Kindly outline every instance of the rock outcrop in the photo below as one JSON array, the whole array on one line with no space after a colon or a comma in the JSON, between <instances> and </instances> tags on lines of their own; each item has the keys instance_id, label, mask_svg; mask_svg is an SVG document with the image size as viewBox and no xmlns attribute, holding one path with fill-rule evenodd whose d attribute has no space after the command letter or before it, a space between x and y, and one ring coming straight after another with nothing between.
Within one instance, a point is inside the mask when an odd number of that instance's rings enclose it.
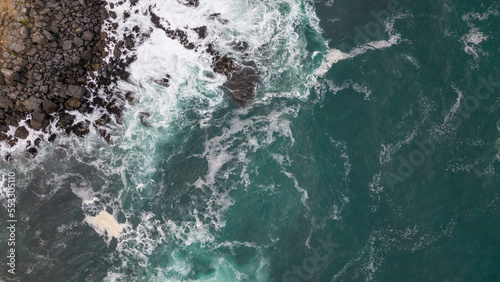
<instances>
[{"instance_id":1,"label":"rock outcrop","mask_svg":"<svg viewBox=\"0 0 500 282\"><path fill-rule=\"evenodd\" d=\"M34 130L44 130L52 120L59 119L58 126L79 135L87 134L88 130L83 130L81 125L74 125L68 116L67 111L92 112L94 105L89 100L88 81L97 74L104 73L107 66L102 61L105 51L107 35L101 31L101 27L108 14L104 6L105 2L100 0L53 0L45 1L29 0L25 1L15 0L2 0L0 6L0 139L10 140L9 144L15 144L15 139L25 137L24 130L12 136L8 135L9 126L17 127L20 121L30 117L27 123ZM89 85L94 89L98 85Z\"/></svg>"}]
</instances>

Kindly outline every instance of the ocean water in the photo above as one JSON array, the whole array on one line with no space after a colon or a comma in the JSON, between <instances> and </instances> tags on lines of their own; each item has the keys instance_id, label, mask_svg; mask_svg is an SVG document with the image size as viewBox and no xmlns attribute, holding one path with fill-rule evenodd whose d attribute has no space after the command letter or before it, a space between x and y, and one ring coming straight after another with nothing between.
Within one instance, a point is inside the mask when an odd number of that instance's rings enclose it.
<instances>
[{"instance_id":1,"label":"ocean water","mask_svg":"<svg viewBox=\"0 0 500 282\"><path fill-rule=\"evenodd\" d=\"M188 7L175 0L139 0L135 7L127 1L108 0L117 15L118 30L110 31L118 39L135 26L148 35L137 40L130 80L117 82L115 90L134 93L135 102L125 104L124 117L109 124L113 144L109 145L93 130L85 139L60 133L53 145L43 143L36 158L24 159L23 143L14 148L0 147L0 155L12 154L15 158L9 163L2 162L1 222L7 226L8 172L15 172L16 218L16 275L7 272L9 229L0 228L0 281L459 281L500 281L500 35L500 5L498 1L399 1L201 0L199 7ZM197 46L212 44L218 52L231 54L235 59L254 61L261 77L254 102L242 108L228 100L222 86L226 77L211 71L211 56L202 49L188 50L153 25L149 11L158 15L163 25L184 30ZM208 37L199 40L192 28L208 26ZM245 53L234 51L234 43L245 41L249 47ZM169 87L154 82L170 75ZM144 112L149 113L145 127L141 121ZM98 119L101 113L97 113L83 118ZM219 20L209 16L220 12Z\"/></svg>"}]
</instances>

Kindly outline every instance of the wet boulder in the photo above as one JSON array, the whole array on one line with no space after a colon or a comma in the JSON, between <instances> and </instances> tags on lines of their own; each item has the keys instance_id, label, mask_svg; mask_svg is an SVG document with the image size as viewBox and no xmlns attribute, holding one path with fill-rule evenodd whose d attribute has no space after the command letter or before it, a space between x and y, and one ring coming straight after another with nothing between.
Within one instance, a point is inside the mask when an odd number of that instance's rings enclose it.
<instances>
[{"instance_id":1,"label":"wet boulder","mask_svg":"<svg viewBox=\"0 0 500 282\"><path fill-rule=\"evenodd\" d=\"M15 137L22 139L26 139L28 137L29 133L29 131L23 126L22 126L18 128L17 129L15 132Z\"/></svg>"},{"instance_id":2,"label":"wet boulder","mask_svg":"<svg viewBox=\"0 0 500 282\"><path fill-rule=\"evenodd\" d=\"M244 66L232 72L229 76L227 81L223 85L229 98L233 101L240 105L244 105L252 101L255 96L256 91L259 79L259 76L256 70L252 67L248 66Z\"/></svg>"}]
</instances>

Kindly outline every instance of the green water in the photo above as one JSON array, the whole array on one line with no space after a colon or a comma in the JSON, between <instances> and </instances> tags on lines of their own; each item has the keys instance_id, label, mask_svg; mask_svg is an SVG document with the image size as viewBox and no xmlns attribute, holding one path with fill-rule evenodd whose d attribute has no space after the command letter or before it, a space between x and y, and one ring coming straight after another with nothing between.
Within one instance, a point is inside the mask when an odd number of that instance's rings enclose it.
<instances>
[{"instance_id":1,"label":"green water","mask_svg":"<svg viewBox=\"0 0 500 282\"><path fill-rule=\"evenodd\" d=\"M70 139L68 144L82 148L73 150L55 146L43 152L38 160L22 160L2 166L2 172L16 171L18 191L17 273L15 277L6 272L5 261L7 231L1 228L2 280L35 281L206 281L500 281L500 99L499 45L500 9L498 1L471 2L467 1L337 1L306 2L281 0L279 15L310 7L319 18L319 32L307 12L300 12L290 28L297 37L297 55L284 42L282 52L262 45L256 58L265 76L254 104L243 109L224 101L211 108L207 119L206 99L179 98L175 117L167 121L160 115L153 122L162 126L141 128L131 109L121 129L123 138L110 147L98 138ZM119 239L99 234L84 219L103 209L127 226ZM327 73L311 85L311 77L321 58L311 59L312 52L327 55L325 44L352 56L333 64ZM398 35L400 39L389 45L390 37ZM388 18L378 22L377 14ZM6 210L2 209L2 219L7 218Z\"/></svg>"}]
</instances>

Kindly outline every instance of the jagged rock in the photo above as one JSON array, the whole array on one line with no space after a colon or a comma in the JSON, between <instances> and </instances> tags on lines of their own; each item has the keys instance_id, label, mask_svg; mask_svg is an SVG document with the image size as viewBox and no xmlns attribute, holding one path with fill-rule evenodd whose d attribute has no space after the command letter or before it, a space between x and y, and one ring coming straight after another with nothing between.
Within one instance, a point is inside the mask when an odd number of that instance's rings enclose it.
<instances>
[{"instance_id":1,"label":"jagged rock","mask_svg":"<svg viewBox=\"0 0 500 282\"><path fill-rule=\"evenodd\" d=\"M108 132L104 129L99 129L99 134L103 137L105 137L107 133Z\"/></svg>"},{"instance_id":2,"label":"jagged rock","mask_svg":"<svg viewBox=\"0 0 500 282\"><path fill-rule=\"evenodd\" d=\"M14 104L10 98L2 96L0 96L0 108L5 109L13 108Z\"/></svg>"},{"instance_id":3,"label":"jagged rock","mask_svg":"<svg viewBox=\"0 0 500 282\"><path fill-rule=\"evenodd\" d=\"M58 105L54 103L51 101L47 99L45 99L42 103L42 108L45 113L49 114L54 112L57 111Z\"/></svg>"},{"instance_id":4,"label":"jagged rock","mask_svg":"<svg viewBox=\"0 0 500 282\"><path fill-rule=\"evenodd\" d=\"M8 141L9 146L13 147L14 146L18 143L18 138L13 138Z\"/></svg>"},{"instance_id":5,"label":"jagged rock","mask_svg":"<svg viewBox=\"0 0 500 282\"><path fill-rule=\"evenodd\" d=\"M53 134L49 136L48 141L50 142L54 142L56 140L57 136L56 134Z\"/></svg>"},{"instance_id":6,"label":"jagged rock","mask_svg":"<svg viewBox=\"0 0 500 282\"><path fill-rule=\"evenodd\" d=\"M28 149L26 153L26 157L28 158L32 158L36 156L38 152L36 148L34 147L32 147Z\"/></svg>"},{"instance_id":7,"label":"jagged rock","mask_svg":"<svg viewBox=\"0 0 500 282\"><path fill-rule=\"evenodd\" d=\"M227 93L230 99L241 105L247 104L253 100L257 86L259 78L259 76L254 68L246 66L232 72L230 78L222 85L227 91Z\"/></svg>"},{"instance_id":8,"label":"jagged rock","mask_svg":"<svg viewBox=\"0 0 500 282\"><path fill-rule=\"evenodd\" d=\"M119 46L115 46L114 50L113 51L113 55L115 58L119 58L121 55L122 54L118 47Z\"/></svg>"},{"instance_id":9,"label":"jagged rock","mask_svg":"<svg viewBox=\"0 0 500 282\"><path fill-rule=\"evenodd\" d=\"M72 97L79 99L81 99L84 95L86 91L85 88L77 85L68 85L68 88L66 92L66 95Z\"/></svg>"},{"instance_id":10,"label":"jagged rock","mask_svg":"<svg viewBox=\"0 0 500 282\"><path fill-rule=\"evenodd\" d=\"M90 41L94 38L94 34L93 33L89 31L85 31L84 33L83 31L82 39L86 41Z\"/></svg>"},{"instance_id":11,"label":"jagged rock","mask_svg":"<svg viewBox=\"0 0 500 282\"><path fill-rule=\"evenodd\" d=\"M82 86L87 84L87 75L100 70L97 83L89 87L94 89L115 81L109 78L110 75L126 76L125 63L115 62L103 62L101 57L109 55L105 52L107 36L106 32L101 33L102 21L108 17L104 1L91 0L87 1L81 0L77 1L63 0L37 1L29 0L20 4L24 7L5 22L5 18L0 34L6 35L0 43L0 125L18 126L20 120L25 119L29 113L33 115L28 125L35 129L43 129L49 123L49 113L60 117L57 125L71 131L74 117L64 113L64 109L90 112L96 107L106 107L108 102L99 105L83 102L87 90ZM13 145L17 142L17 138L1 135ZM124 40L127 47L132 49L134 36L129 38L133 41ZM18 129L18 135L23 136L26 129ZM12 4L20 5L17 0ZM113 17L117 18L116 12Z\"/></svg>"},{"instance_id":12,"label":"jagged rock","mask_svg":"<svg viewBox=\"0 0 500 282\"><path fill-rule=\"evenodd\" d=\"M110 122L110 118L109 115L105 114L103 114L105 115L101 116L102 117L94 122L98 125L100 125L102 126Z\"/></svg>"},{"instance_id":13,"label":"jagged rock","mask_svg":"<svg viewBox=\"0 0 500 282\"><path fill-rule=\"evenodd\" d=\"M87 134L88 134L90 130L89 131L89 126L87 122L80 122L73 126L72 129L73 133L80 137L82 137Z\"/></svg>"},{"instance_id":14,"label":"jagged rock","mask_svg":"<svg viewBox=\"0 0 500 282\"><path fill-rule=\"evenodd\" d=\"M14 136L21 139L26 139L28 137L29 133L29 131L23 126L20 127L19 126L15 132Z\"/></svg>"},{"instance_id":15,"label":"jagged rock","mask_svg":"<svg viewBox=\"0 0 500 282\"><path fill-rule=\"evenodd\" d=\"M198 36L203 39L204 38L206 37L207 33L207 27L205 26L200 27L194 28L194 31L197 32Z\"/></svg>"},{"instance_id":16,"label":"jagged rock","mask_svg":"<svg viewBox=\"0 0 500 282\"><path fill-rule=\"evenodd\" d=\"M42 111L38 110L33 113L32 120L30 121L30 125L33 129L38 130L40 130L44 128L49 124L49 120L46 114Z\"/></svg>"},{"instance_id":17,"label":"jagged rock","mask_svg":"<svg viewBox=\"0 0 500 282\"><path fill-rule=\"evenodd\" d=\"M117 106L114 102L112 102L108 104L106 108L108 111L109 112L114 114L118 116L120 116L121 112L121 108Z\"/></svg>"},{"instance_id":18,"label":"jagged rock","mask_svg":"<svg viewBox=\"0 0 500 282\"><path fill-rule=\"evenodd\" d=\"M133 48L135 45L135 44L132 38L131 37L127 37L125 40L125 44L126 46L129 50Z\"/></svg>"},{"instance_id":19,"label":"jagged rock","mask_svg":"<svg viewBox=\"0 0 500 282\"><path fill-rule=\"evenodd\" d=\"M0 141L4 141L8 139L8 135L2 132L0 132Z\"/></svg>"},{"instance_id":20,"label":"jagged rock","mask_svg":"<svg viewBox=\"0 0 500 282\"><path fill-rule=\"evenodd\" d=\"M62 128L66 128L72 124L75 118L75 117L69 114L63 113L62 113L59 118L58 123L57 121L57 126L61 127Z\"/></svg>"},{"instance_id":21,"label":"jagged rock","mask_svg":"<svg viewBox=\"0 0 500 282\"><path fill-rule=\"evenodd\" d=\"M147 118L151 117L150 116L150 113L146 112L141 112L140 115L140 120L143 125L143 126L148 127L150 127L149 123L147 122Z\"/></svg>"},{"instance_id":22,"label":"jagged rock","mask_svg":"<svg viewBox=\"0 0 500 282\"><path fill-rule=\"evenodd\" d=\"M198 7L199 5L199 0L183 0L182 3L187 6L189 6Z\"/></svg>"},{"instance_id":23,"label":"jagged rock","mask_svg":"<svg viewBox=\"0 0 500 282\"><path fill-rule=\"evenodd\" d=\"M23 102L23 104L28 111L32 111L36 110L40 108L40 104L42 101L41 99L34 97L36 96L31 96L31 97Z\"/></svg>"},{"instance_id":24,"label":"jagged rock","mask_svg":"<svg viewBox=\"0 0 500 282\"><path fill-rule=\"evenodd\" d=\"M159 79L154 80L155 83L162 86L167 87L169 86L170 78L170 77L168 74L165 78Z\"/></svg>"}]
</instances>

